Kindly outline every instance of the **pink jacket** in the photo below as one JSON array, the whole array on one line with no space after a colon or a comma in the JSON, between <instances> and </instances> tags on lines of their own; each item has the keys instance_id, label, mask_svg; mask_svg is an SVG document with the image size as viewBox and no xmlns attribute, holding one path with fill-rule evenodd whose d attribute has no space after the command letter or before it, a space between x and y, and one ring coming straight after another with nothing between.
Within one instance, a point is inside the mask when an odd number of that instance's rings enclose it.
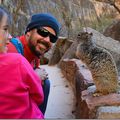
<instances>
[{"instance_id":1,"label":"pink jacket","mask_svg":"<svg viewBox=\"0 0 120 120\"><path fill-rule=\"evenodd\" d=\"M19 54L15 53L8 53L4 54L0 54L0 118L43 118L43 116L41 112L38 107L42 102L44 97L43 98L43 93L41 83L41 81L36 74L31 66L26 59Z\"/></svg>"}]
</instances>

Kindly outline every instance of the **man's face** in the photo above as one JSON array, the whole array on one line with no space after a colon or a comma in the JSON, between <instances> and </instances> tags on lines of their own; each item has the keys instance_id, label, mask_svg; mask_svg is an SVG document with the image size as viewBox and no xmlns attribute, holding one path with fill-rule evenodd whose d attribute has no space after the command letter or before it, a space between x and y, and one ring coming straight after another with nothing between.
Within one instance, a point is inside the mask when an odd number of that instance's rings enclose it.
<instances>
[{"instance_id":1,"label":"man's face","mask_svg":"<svg viewBox=\"0 0 120 120\"><path fill-rule=\"evenodd\" d=\"M38 57L39 57L49 50L51 48L52 44L50 41L50 37L49 36L45 37L41 36L37 31L37 29L35 29L31 30L29 33L28 31L26 35L27 35L28 44L32 52ZM48 31L52 34L55 35L55 32L52 28L48 27L43 27L44 29Z\"/></svg>"}]
</instances>

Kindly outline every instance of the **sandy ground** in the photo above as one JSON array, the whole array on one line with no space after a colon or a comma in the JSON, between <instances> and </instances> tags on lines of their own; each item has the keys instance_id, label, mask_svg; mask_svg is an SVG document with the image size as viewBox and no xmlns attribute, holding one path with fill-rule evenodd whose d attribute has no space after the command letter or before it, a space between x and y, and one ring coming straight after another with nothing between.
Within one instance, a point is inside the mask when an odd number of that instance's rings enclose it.
<instances>
[{"instance_id":1,"label":"sandy ground","mask_svg":"<svg viewBox=\"0 0 120 120\"><path fill-rule=\"evenodd\" d=\"M72 89L68 81L65 79L60 70L57 66L53 66L43 65L41 67L46 69L47 73L48 71L50 81L51 83L50 94L49 96L47 109L45 114L45 118L63 118L70 119L75 118L74 114L73 113L75 110L75 97Z\"/></svg>"}]
</instances>

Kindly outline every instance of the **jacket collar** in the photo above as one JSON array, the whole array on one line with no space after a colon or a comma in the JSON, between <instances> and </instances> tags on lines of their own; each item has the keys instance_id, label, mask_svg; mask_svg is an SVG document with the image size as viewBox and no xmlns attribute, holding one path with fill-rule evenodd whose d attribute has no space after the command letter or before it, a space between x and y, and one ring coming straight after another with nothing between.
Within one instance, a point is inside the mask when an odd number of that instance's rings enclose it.
<instances>
[{"instance_id":1,"label":"jacket collar","mask_svg":"<svg viewBox=\"0 0 120 120\"><path fill-rule=\"evenodd\" d=\"M24 55L27 60L31 63L33 60L37 59L37 57L33 54L28 45L28 42L25 35L20 36L19 38L22 43L24 50Z\"/></svg>"}]
</instances>

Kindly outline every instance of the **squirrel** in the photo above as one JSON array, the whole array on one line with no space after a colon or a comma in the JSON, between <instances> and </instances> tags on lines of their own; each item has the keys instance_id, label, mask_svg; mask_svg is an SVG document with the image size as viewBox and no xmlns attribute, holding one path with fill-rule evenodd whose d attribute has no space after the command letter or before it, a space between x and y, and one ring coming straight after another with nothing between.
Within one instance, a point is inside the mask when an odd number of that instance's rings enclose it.
<instances>
[{"instance_id":1,"label":"squirrel","mask_svg":"<svg viewBox=\"0 0 120 120\"><path fill-rule=\"evenodd\" d=\"M109 52L105 49L96 45L92 38L93 34L92 33L84 32L80 32L77 37L77 38L80 42L77 47L76 54L76 56L84 62L87 66L91 72L93 79L93 81L96 87L96 91L92 94L96 94L96 96L110 94L108 93L113 93L117 92L119 87L118 82L118 73L116 65L112 56L110 52Z\"/></svg>"}]
</instances>

